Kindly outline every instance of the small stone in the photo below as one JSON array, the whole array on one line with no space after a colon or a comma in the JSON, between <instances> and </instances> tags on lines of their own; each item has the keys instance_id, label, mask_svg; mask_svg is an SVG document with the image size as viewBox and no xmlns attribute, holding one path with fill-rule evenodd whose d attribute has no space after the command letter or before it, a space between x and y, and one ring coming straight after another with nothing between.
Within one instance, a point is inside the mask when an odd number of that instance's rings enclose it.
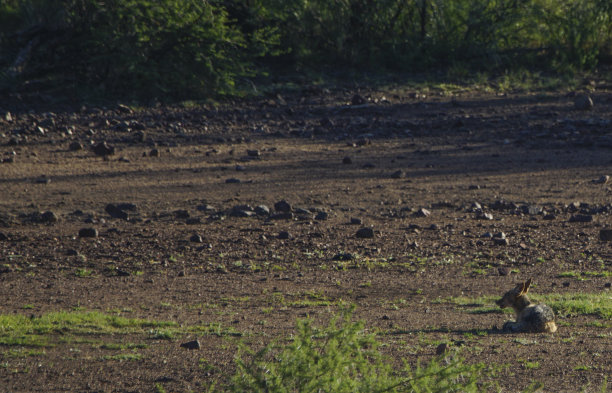
<instances>
[{"instance_id":1,"label":"small stone","mask_svg":"<svg viewBox=\"0 0 612 393\"><path fill-rule=\"evenodd\" d=\"M77 141L73 141L69 146L68 149L71 151L78 151L83 149L83 144Z\"/></svg>"},{"instance_id":2,"label":"small stone","mask_svg":"<svg viewBox=\"0 0 612 393\"><path fill-rule=\"evenodd\" d=\"M367 102L365 98L358 94L354 94L351 100L351 105L362 105L366 103Z\"/></svg>"},{"instance_id":3,"label":"small stone","mask_svg":"<svg viewBox=\"0 0 612 393\"><path fill-rule=\"evenodd\" d=\"M374 237L374 233L373 229L368 227L363 227L365 228L361 228L356 232L355 236L358 238L372 238Z\"/></svg>"},{"instance_id":4,"label":"small stone","mask_svg":"<svg viewBox=\"0 0 612 393\"><path fill-rule=\"evenodd\" d=\"M158 149L154 148L155 149L150 150L149 155L151 157L159 157L160 155L160 151Z\"/></svg>"},{"instance_id":5,"label":"small stone","mask_svg":"<svg viewBox=\"0 0 612 393\"><path fill-rule=\"evenodd\" d=\"M485 233L481 235L481 238L493 238L493 234L489 232L485 232Z\"/></svg>"},{"instance_id":6,"label":"small stone","mask_svg":"<svg viewBox=\"0 0 612 393\"><path fill-rule=\"evenodd\" d=\"M322 212L318 212L315 217L315 220L320 220L318 221L327 220L329 218L329 214L326 212L320 211Z\"/></svg>"},{"instance_id":7,"label":"small stone","mask_svg":"<svg viewBox=\"0 0 612 393\"><path fill-rule=\"evenodd\" d=\"M580 94L575 98L574 103L574 108L577 110L590 110L593 108L594 104L592 99L589 95L585 94Z\"/></svg>"},{"instance_id":8,"label":"small stone","mask_svg":"<svg viewBox=\"0 0 612 393\"><path fill-rule=\"evenodd\" d=\"M246 167L245 167L241 165L236 165L235 170L239 172L242 172L246 170Z\"/></svg>"},{"instance_id":9,"label":"small stone","mask_svg":"<svg viewBox=\"0 0 612 393\"><path fill-rule=\"evenodd\" d=\"M503 239L506 239L506 234L503 232L499 232L495 234L494 233L493 238Z\"/></svg>"},{"instance_id":10,"label":"small stone","mask_svg":"<svg viewBox=\"0 0 612 393\"><path fill-rule=\"evenodd\" d=\"M554 220L556 219L556 215L553 214L552 213L544 215L543 219L545 220L552 221L550 220Z\"/></svg>"},{"instance_id":11,"label":"small stone","mask_svg":"<svg viewBox=\"0 0 612 393\"><path fill-rule=\"evenodd\" d=\"M190 213L188 211L183 209L180 209L173 212L176 218L182 219L186 219L190 217Z\"/></svg>"},{"instance_id":12,"label":"small stone","mask_svg":"<svg viewBox=\"0 0 612 393\"><path fill-rule=\"evenodd\" d=\"M584 214L575 214L577 215L572 215L569 220L570 223L584 223L591 222L593 221L593 217L592 215Z\"/></svg>"},{"instance_id":13,"label":"small stone","mask_svg":"<svg viewBox=\"0 0 612 393\"><path fill-rule=\"evenodd\" d=\"M332 259L332 260L337 261L346 261L353 260L356 258L355 255L354 255L350 253L337 253Z\"/></svg>"},{"instance_id":14,"label":"small stone","mask_svg":"<svg viewBox=\"0 0 612 393\"><path fill-rule=\"evenodd\" d=\"M478 185L469 185L468 188L470 190L479 190L481 187Z\"/></svg>"},{"instance_id":15,"label":"small stone","mask_svg":"<svg viewBox=\"0 0 612 393\"><path fill-rule=\"evenodd\" d=\"M509 244L509 243L508 239L504 238L494 238L493 240L496 245L504 246L508 246Z\"/></svg>"},{"instance_id":16,"label":"small stone","mask_svg":"<svg viewBox=\"0 0 612 393\"><path fill-rule=\"evenodd\" d=\"M604 175L599 178L600 179L593 180L593 183L596 184L605 184L609 182L610 176L606 175Z\"/></svg>"},{"instance_id":17,"label":"small stone","mask_svg":"<svg viewBox=\"0 0 612 393\"><path fill-rule=\"evenodd\" d=\"M428 210L424 208L421 208L416 212L413 214L417 217L427 217L431 215L431 212Z\"/></svg>"},{"instance_id":18,"label":"small stone","mask_svg":"<svg viewBox=\"0 0 612 393\"><path fill-rule=\"evenodd\" d=\"M86 238L91 238L98 237L98 230L94 228L89 227L87 228L83 228L79 230L79 237Z\"/></svg>"},{"instance_id":19,"label":"small stone","mask_svg":"<svg viewBox=\"0 0 612 393\"><path fill-rule=\"evenodd\" d=\"M270 214L270 209L265 205L258 205L254 210L255 213L260 216L266 216Z\"/></svg>"},{"instance_id":20,"label":"small stone","mask_svg":"<svg viewBox=\"0 0 612 393\"><path fill-rule=\"evenodd\" d=\"M247 155L250 157L259 157L261 156L261 152L259 150L253 149L255 150L247 150Z\"/></svg>"},{"instance_id":21,"label":"small stone","mask_svg":"<svg viewBox=\"0 0 612 393\"><path fill-rule=\"evenodd\" d=\"M406 177L404 171L400 170L397 170L391 174L391 178L398 179Z\"/></svg>"},{"instance_id":22,"label":"small stone","mask_svg":"<svg viewBox=\"0 0 612 393\"><path fill-rule=\"evenodd\" d=\"M51 179L47 177L42 177L37 179L34 181L38 184L49 184L51 181Z\"/></svg>"},{"instance_id":23,"label":"small stone","mask_svg":"<svg viewBox=\"0 0 612 393\"><path fill-rule=\"evenodd\" d=\"M290 220L294 218L294 214L291 212L279 212L281 213L276 213L269 216L269 219L272 220Z\"/></svg>"},{"instance_id":24,"label":"small stone","mask_svg":"<svg viewBox=\"0 0 612 393\"><path fill-rule=\"evenodd\" d=\"M190 238L189 240L192 242L197 243L203 243L203 237L198 234L193 234Z\"/></svg>"},{"instance_id":25,"label":"small stone","mask_svg":"<svg viewBox=\"0 0 612 393\"><path fill-rule=\"evenodd\" d=\"M47 211L43 213L42 214L40 218L40 222L47 223L54 223L58 221L59 219L57 215L53 212L51 211Z\"/></svg>"},{"instance_id":26,"label":"small stone","mask_svg":"<svg viewBox=\"0 0 612 393\"><path fill-rule=\"evenodd\" d=\"M344 157L342 161L343 164L352 164L352 160L351 158L347 156L348 157Z\"/></svg>"},{"instance_id":27,"label":"small stone","mask_svg":"<svg viewBox=\"0 0 612 393\"><path fill-rule=\"evenodd\" d=\"M4 116L4 120L9 123L13 121L13 118L11 113L10 112L6 112Z\"/></svg>"},{"instance_id":28,"label":"small stone","mask_svg":"<svg viewBox=\"0 0 612 393\"><path fill-rule=\"evenodd\" d=\"M285 240L292 238L288 231L282 231L277 235L278 239Z\"/></svg>"},{"instance_id":29,"label":"small stone","mask_svg":"<svg viewBox=\"0 0 612 393\"><path fill-rule=\"evenodd\" d=\"M180 344L180 347L185 348L191 350L199 350L201 347L199 340L194 340L192 341L191 341Z\"/></svg>"},{"instance_id":30,"label":"small stone","mask_svg":"<svg viewBox=\"0 0 612 393\"><path fill-rule=\"evenodd\" d=\"M612 241L612 229L604 229L600 230L599 236L602 241Z\"/></svg>"},{"instance_id":31,"label":"small stone","mask_svg":"<svg viewBox=\"0 0 612 393\"><path fill-rule=\"evenodd\" d=\"M121 269L117 267L116 266L115 271L116 276L121 277L125 277L130 276L130 273L128 271Z\"/></svg>"},{"instance_id":32,"label":"small stone","mask_svg":"<svg viewBox=\"0 0 612 393\"><path fill-rule=\"evenodd\" d=\"M236 178L229 178L225 180L226 185L227 184L236 184L241 183L241 180Z\"/></svg>"},{"instance_id":33,"label":"small stone","mask_svg":"<svg viewBox=\"0 0 612 393\"><path fill-rule=\"evenodd\" d=\"M438 345L436 349L436 355L440 356L445 354L449 352L450 350L450 348L448 344L446 343L442 343Z\"/></svg>"},{"instance_id":34,"label":"small stone","mask_svg":"<svg viewBox=\"0 0 612 393\"><path fill-rule=\"evenodd\" d=\"M291 206L287 201L283 200L276 202L274 206L275 211L280 212L290 212L291 210Z\"/></svg>"},{"instance_id":35,"label":"small stone","mask_svg":"<svg viewBox=\"0 0 612 393\"><path fill-rule=\"evenodd\" d=\"M507 267L499 267L498 270L499 275L502 276L508 276L510 273L510 269Z\"/></svg>"},{"instance_id":36,"label":"small stone","mask_svg":"<svg viewBox=\"0 0 612 393\"><path fill-rule=\"evenodd\" d=\"M105 156L112 155L116 152L114 146L110 146L105 142L101 142L95 145L94 145L92 149L95 154L99 156Z\"/></svg>"},{"instance_id":37,"label":"small stone","mask_svg":"<svg viewBox=\"0 0 612 393\"><path fill-rule=\"evenodd\" d=\"M477 219L486 220L493 220L493 216L491 213L479 212L481 213L477 214Z\"/></svg>"},{"instance_id":38,"label":"small stone","mask_svg":"<svg viewBox=\"0 0 612 393\"><path fill-rule=\"evenodd\" d=\"M116 218L120 219L127 220L129 219L129 215L128 213L117 206L113 204L107 204L105 208L105 210L112 218Z\"/></svg>"},{"instance_id":39,"label":"small stone","mask_svg":"<svg viewBox=\"0 0 612 393\"><path fill-rule=\"evenodd\" d=\"M360 218L352 217L350 220L350 224L353 225L360 225L362 224L362 220Z\"/></svg>"}]
</instances>

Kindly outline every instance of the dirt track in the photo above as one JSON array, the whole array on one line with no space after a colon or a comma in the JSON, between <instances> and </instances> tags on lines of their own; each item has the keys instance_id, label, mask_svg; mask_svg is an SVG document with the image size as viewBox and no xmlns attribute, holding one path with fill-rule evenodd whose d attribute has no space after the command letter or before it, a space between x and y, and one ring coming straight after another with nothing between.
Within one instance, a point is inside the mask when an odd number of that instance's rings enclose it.
<instances>
[{"instance_id":1,"label":"dirt track","mask_svg":"<svg viewBox=\"0 0 612 393\"><path fill-rule=\"evenodd\" d=\"M379 328L388 353L411 362L433 357L439 342L449 342L471 361L501 365L499 384L505 391L519 391L535 381L543 382L547 392L599 391L604 377L612 374L611 320L591 315L560 316L558 334L508 335L496 331L511 315L473 310L494 304L458 305L456 299L500 295L518 281L532 276L536 294L610 293L612 243L600 240L600 231L612 224L611 183L597 181L612 171L612 89L601 82L593 96L593 111L574 110L573 97L560 94L495 96L469 93L423 97L404 91L361 91L362 103L352 91L308 89L299 94L219 107L165 107L133 111L125 107L33 114L14 112L0 124L0 216L0 313L40 316L58 310L97 310L134 318L220 326L220 334L202 334L160 339L139 335L124 337L94 336L45 348L43 355L16 355L14 346L0 346L0 384L3 391L153 391L157 382L168 391L199 391L232 373L236 334L254 345L291 334L296 319L309 315L324 323L342 300L357 305L356 317L365 320L368 329ZM99 342L144 342L137 361L107 359L118 352L100 347ZM203 348L192 352L179 345L197 336ZM91 147L105 141L115 154L95 154ZM98 237L78 236L82 228L96 228ZM372 227L374 237L358 238L357 230ZM286 212L276 203L284 199L290 206Z\"/></svg>"}]
</instances>

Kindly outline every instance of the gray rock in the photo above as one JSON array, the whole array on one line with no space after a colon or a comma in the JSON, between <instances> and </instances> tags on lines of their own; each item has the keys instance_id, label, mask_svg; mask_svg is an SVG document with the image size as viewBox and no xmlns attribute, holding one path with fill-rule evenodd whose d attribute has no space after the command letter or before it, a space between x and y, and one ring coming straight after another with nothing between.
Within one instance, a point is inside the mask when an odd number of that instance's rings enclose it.
<instances>
[{"instance_id":1,"label":"gray rock","mask_svg":"<svg viewBox=\"0 0 612 393\"><path fill-rule=\"evenodd\" d=\"M419 217L427 217L431 215L431 212L428 210L424 208L420 208L417 212L414 213L414 216Z\"/></svg>"},{"instance_id":2,"label":"gray rock","mask_svg":"<svg viewBox=\"0 0 612 393\"><path fill-rule=\"evenodd\" d=\"M493 216L491 213L479 212L481 213L477 214L477 219L486 220L493 220Z\"/></svg>"},{"instance_id":3,"label":"gray rock","mask_svg":"<svg viewBox=\"0 0 612 393\"><path fill-rule=\"evenodd\" d=\"M155 148L153 149L151 149L148 155L151 157L159 157L161 153L160 153L159 149Z\"/></svg>"},{"instance_id":4,"label":"gray rock","mask_svg":"<svg viewBox=\"0 0 612 393\"><path fill-rule=\"evenodd\" d=\"M326 220L329 218L329 214L326 212L320 211L322 212L318 212L315 217L315 220L321 220L319 221Z\"/></svg>"},{"instance_id":5,"label":"gray rock","mask_svg":"<svg viewBox=\"0 0 612 393\"><path fill-rule=\"evenodd\" d=\"M198 350L202 347L198 339L180 344L180 347L185 348L191 350Z\"/></svg>"},{"instance_id":6,"label":"gray rock","mask_svg":"<svg viewBox=\"0 0 612 393\"><path fill-rule=\"evenodd\" d=\"M509 245L509 240L506 238L493 238L493 241L496 245L505 246Z\"/></svg>"},{"instance_id":7,"label":"gray rock","mask_svg":"<svg viewBox=\"0 0 612 393\"><path fill-rule=\"evenodd\" d=\"M601 229L599 234L600 240L605 241L612 241L612 229Z\"/></svg>"},{"instance_id":8,"label":"gray rock","mask_svg":"<svg viewBox=\"0 0 612 393\"><path fill-rule=\"evenodd\" d=\"M363 227L365 228L361 228L356 232L355 236L358 238L372 238L374 237L374 233L373 229L368 227Z\"/></svg>"},{"instance_id":9,"label":"gray rock","mask_svg":"<svg viewBox=\"0 0 612 393\"><path fill-rule=\"evenodd\" d=\"M84 238L91 238L98 237L98 230L94 228L89 227L87 228L83 228L79 230L79 237Z\"/></svg>"},{"instance_id":10,"label":"gray rock","mask_svg":"<svg viewBox=\"0 0 612 393\"><path fill-rule=\"evenodd\" d=\"M129 215L127 212L116 205L112 204L107 204L105 208L105 210L112 218L116 218L120 219L127 220L129 219Z\"/></svg>"},{"instance_id":11,"label":"gray rock","mask_svg":"<svg viewBox=\"0 0 612 393\"><path fill-rule=\"evenodd\" d=\"M337 253L332 259L332 260L337 261L347 261L356 259L356 256L350 253Z\"/></svg>"},{"instance_id":12,"label":"gray rock","mask_svg":"<svg viewBox=\"0 0 612 393\"><path fill-rule=\"evenodd\" d=\"M241 183L241 180L236 178L229 178L225 180L225 183L230 184L236 184Z\"/></svg>"},{"instance_id":13,"label":"gray rock","mask_svg":"<svg viewBox=\"0 0 612 393\"><path fill-rule=\"evenodd\" d=\"M343 164L352 164L352 160L351 158L347 156L348 157L344 157L342 161Z\"/></svg>"},{"instance_id":14,"label":"gray rock","mask_svg":"<svg viewBox=\"0 0 612 393\"><path fill-rule=\"evenodd\" d=\"M42 213L40 217L40 222L45 223L54 223L58 221L60 219L59 218L54 212L50 211L45 211L47 212Z\"/></svg>"},{"instance_id":15,"label":"gray rock","mask_svg":"<svg viewBox=\"0 0 612 393\"><path fill-rule=\"evenodd\" d=\"M350 224L353 225L360 225L362 224L362 220L359 218L352 217L351 219L350 217Z\"/></svg>"},{"instance_id":16,"label":"gray rock","mask_svg":"<svg viewBox=\"0 0 612 393\"><path fill-rule=\"evenodd\" d=\"M577 215L572 215L569 220L570 223L584 223L591 222L593 221L593 217L592 215L584 214L575 214Z\"/></svg>"},{"instance_id":17,"label":"gray rock","mask_svg":"<svg viewBox=\"0 0 612 393\"><path fill-rule=\"evenodd\" d=\"M270 209L265 205L260 205L255 208L255 213L260 216L266 216L270 214Z\"/></svg>"},{"instance_id":18,"label":"gray rock","mask_svg":"<svg viewBox=\"0 0 612 393\"><path fill-rule=\"evenodd\" d=\"M189 240L192 242L197 243L203 243L203 237L198 234L193 234L190 238Z\"/></svg>"},{"instance_id":19,"label":"gray rock","mask_svg":"<svg viewBox=\"0 0 612 393\"><path fill-rule=\"evenodd\" d=\"M116 147L108 145L105 141L97 144L92 147L93 152L97 155L100 156L106 156L115 154L115 148Z\"/></svg>"},{"instance_id":20,"label":"gray rock","mask_svg":"<svg viewBox=\"0 0 612 393\"><path fill-rule=\"evenodd\" d=\"M287 201L283 200L276 202L274 206L275 211L280 212L290 212L291 210L291 206Z\"/></svg>"},{"instance_id":21,"label":"gray rock","mask_svg":"<svg viewBox=\"0 0 612 393\"><path fill-rule=\"evenodd\" d=\"M594 104L592 99L589 95L585 94L580 94L575 98L574 103L574 108L577 110L590 110L593 108Z\"/></svg>"},{"instance_id":22,"label":"gray rock","mask_svg":"<svg viewBox=\"0 0 612 393\"><path fill-rule=\"evenodd\" d=\"M69 145L68 149L71 151L78 151L83 149L84 148L83 144L77 141L74 141Z\"/></svg>"},{"instance_id":23,"label":"gray rock","mask_svg":"<svg viewBox=\"0 0 612 393\"><path fill-rule=\"evenodd\" d=\"M285 240L290 239L291 237L290 233L286 231L282 231L277 235L278 239Z\"/></svg>"},{"instance_id":24,"label":"gray rock","mask_svg":"<svg viewBox=\"0 0 612 393\"><path fill-rule=\"evenodd\" d=\"M253 149L255 150L247 150L247 155L250 157L259 157L261 156L261 152L259 150Z\"/></svg>"}]
</instances>

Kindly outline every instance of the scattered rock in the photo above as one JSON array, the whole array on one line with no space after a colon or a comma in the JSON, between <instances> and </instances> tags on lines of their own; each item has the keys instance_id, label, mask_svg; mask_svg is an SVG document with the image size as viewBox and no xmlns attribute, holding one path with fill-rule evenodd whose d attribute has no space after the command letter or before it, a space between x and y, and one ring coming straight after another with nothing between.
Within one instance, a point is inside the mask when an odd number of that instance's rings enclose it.
<instances>
[{"instance_id":1,"label":"scattered rock","mask_svg":"<svg viewBox=\"0 0 612 393\"><path fill-rule=\"evenodd\" d=\"M277 235L278 239L285 240L290 239L291 237L290 233L286 231L282 231Z\"/></svg>"},{"instance_id":2,"label":"scattered rock","mask_svg":"<svg viewBox=\"0 0 612 393\"><path fill-rule=\"evenodd\" d=\"M391 174L391 178L398 179L406 177L404 171L400 170L397 170Z\"/></svg>"},{"instance_id":3,"label":"scattered rock","mask_svg":"<svg viewBox=\"0 0 612 393\"><path fill-rule=\"evenodd\" d=\"M247 150L247 156L252 157L259 157L261 156L261 152L259 150L253 149L255 150Z\"/></svg>"},{"instance_id":4,"label":"scattered rock","mask_svg":"<svg viewBox=\"0 0 612 393\"><path fill-rule=\"evenodd\" d=\"M589 95L585 94L581 94L577 96L576 97L574 101L574 108L577 110L590 110L593 108L594 104L592 99Z\"/></svg>"},{"instance_id":5,"label":"scattered rock","mask_svg":"<svg viewBox=\"0 0 612 393\"><path fill-rule=\"evenodd\" d=\"M125 277L130 276L130 273L128 271L121 269L118 267L116 267L114 273L115 271L115 275L119 277Z\"/></svg>"},{"instance_id":6,"label":"scattered rock","mask_svg":"<svg viewBox=\"0 0 612 393\"><path fill-rule=\"evenodd\" d=\"M70 143L69 148L68 146L69 151L78 151L83 149L84 148L83 144L77 141L74 141Z\"/></svg>"},{"instance_id":7,"label":"scattered rock","mask_svg":"<svg viewBox=\"0 0 612 393\"><path fill-rule=\"evenodd\" d=\"M83 228L79 230L79 237L84 238L91 238L98 237L98 230L94 228L89 227L87 228Z\"/></svg>"},{"instance_id":8,"label":"scattered rock","mask_svg":"<svg viewBox=\"0 0 612 393\"><path fill-rule=\"evenodd\" d=\"M352 160L351 158L347 156L348 157L344 157L342 161L343 164L352 164Z\"/></svg>"},{"instance_id":9,"label":"scattered rock","mask_svg":"<svg viewBox=\"0 0 612 393\"><path fill-rule=\"evenodd\" d=\"M185 348L191 350L198 350L202 347L198 339L180 344L180 347Z\"/></svg>"},{"instance_id":10,"label":"scattered rock","mask_svg":"<svg viewBox=\"0 0 612 393\"><path fill-rule=\"evenodd\" d=\"M362 224L362 220L359 218L354 217L350 218L350 224L353 225L360 225Z\"/></svg>"},{"instance_id":11,"label":"scattered rock","mask_svg":"<svg viewBox=\"0 0 612 393\"><path fill-rule=\"evenodd\" d=\"M351 105L363 105L367 102L365 98L358 94L354 94L351 100Z\"/></svg>"},{"instance_id":12,"label":"scattered rock","mask_svg":"<svg viewBox=\"0 0 612 393\"><path fill-rule=\"evenodd\" d=\"M266 216L270 214L270 209L265 205L258 205L254 210L255 213L260 216Z\"/></svg>"},{"instance_id":13,"label":"scattered rock","mask_svg":"<svg viewBox=\"0 0 612 393\"><path fill-rule=\"evenodd\" d=\"M356 232L355 236L358 238L372 238L374 237L374 233L373 229L368 227L363 227L365 228L361 228Z\"/></svg>"},{"instance_id":14,"label":"scattered rock","mask_svg":"<svg viewBox=\"0 0 612 393\"><path fill-rule=\"evenodd\" d=\"M105 141L97 144L92 147L93 152L97 155L100 156L106 156L115 154L115 148L116 147L108 145Z\"/></svg>"},{"instance_id":15,"label":"scattered rock","mask_svg":"<svg viewBox=\"0 0 612 393\"><path fill-rule=\"evenodd\" d=\"M241 183L241 180L236 178L229 178L225 180L225 183L230 184L236 184Z\"/></svg>"},{"instance_id":16,"label":"scattered rock","mask_svg":"<svg viewBox=\"0 0 612 393\"><path fill-rule=\"evenodd\" d=\"M477 219L484 220L493 220L493 216L491 213L479 212L476 217Z\"/></svg>"},{"instance_id":17,"label":"scattered rock","mask_svg":"<svg viewBox=\"0 0 612 393\"><path fill-rule=\"evenodd\" d=\"M105 210L112 218L116 218L126 220L130 219L129 218L129 213L119 207L118 206L111 203L106 205Z\"/></svg>"},{"instance_id":18,"label":"scattered rock","mask_svg":"<svg viewBox=\"0 0 612 393\"><path fill-rule=\"evenodd\" d=\"M51 179L47 177L40 177L42 178L37 178L35 181L35 183L40 184L49 184L51 181Z\"/></svg>"},{"instance_id":19,"label":"scattered rock","mask_svg":"<svg viewBox=\"0 0 612 393\"><path fill-rule=\"evenodd\" d=\"M42 213L40 217L40 222L43 223L54 223L58 221L59 219L57 215L53 212L51 211L47 211L43 213Z\"/></svg>"},{"instance_id":20,"label":"scattered rock","mask_svg":"<svg viewBox=\"0 0 612 393\"><path fill-rule=\"evenodd\" d=\"M290 212L291 210L291 206L287 201L283 200L282 200L275 203L274 206L275 211L280 212Z\"/></svg>"},{"instance_id":21,"label":"scattered rock","mask_svg":"<svg viewBox=\"0 0 612 393\"><path fill-rule=\"evenodd\" d=\"M504 246L508 246L509 244L509 242L507 238L493 238L493 242L497 245Z\"/></svg>"},{"instance_id":22,"label":"scattered rock","mask_svg":"<svg viewBox=\"0 0 612 393\"><path fill-rule=\"evenodd\" d=\"M159 149L155 148L153 149L151 149L148 155L151 157L158 157L160 156L160 152Z\"/></svg>"},{"instance_id":23,"label":"scattered rock","mask_svg":"<svg viewBox=\"0 0 612 393\"><path fill-rule=\"evenodd\" d=\"M601 229L599 235L600 239L603 241L612 241L612 229Z\"/></svg>"},{"instance_id":24,"label":"scattered rock","mask_svg":"<svg viewBox=\"0 0 612 393\"><path fill-rule=\"evenodd\" d=\"M190 217L190 213L187 210L181 209L177 210L176 210L173 212L176 218L181 219L186 219Z\"/></svg>"},{"instance_id":25,"label":"scattered rock","mask_svg":"<svg viewBox=\"0 0 612 393\"><path fill-rule=\"evenodd\" d=\"M337 261L347 261L356 259L356 256L350 253L337 253L332 259L332 260Z\"/></svg>"},{"instance_id":26,"label":"scattered rock","mask_svg":"<svg viewBox=\"0 0 612 393\"><path fill-rule=\"evenodd\" d=\"M281 213L276 213L269 216L269 219L272 220L291 220L294 218L294 214L291 212L279 212Z\"/></svg>"},{"instance_id":27,"label":"scattered rock","mask_svg":"<svg viewBox=\"0 0 612 393\"><path fill-rule=\"evenodd\" d=\"M424 208L420 208L417 212L414 213L414 216L419 217L427 217L431 215L431 212L428 210Z\"/></svg>"},{"instance_id":28,"label":"scattered rock","mask_svg":"<svg viewBox=\"0 0 612 393\"><path fill-rule=\"evenodd\" d=\"M322 212L318 212L315 217L315 220L324 221L322 220L327 220L329 218L329 214L326 212L320 211Z\"/></svg>"},{"instance_id":29,"label":"scattered rock","mask_svg":"<svg viewBox=\"0 0 612 393\"><path fill-rule=\"evenodd\" d=\"M584 214L575 214L577 215L572 215L569 220L570 223L584 223L591 222L593 221L593 217L592 215Z\"/></svg>"},{"instance_id":30,"label":"scattered rock","mask_svg":"<svg viewBox=\"0 0 612 393\"><path fill-rule=\"evenodd\" d=\"M509 268L507 267L499 267L498 270L499 275L502 276L508 276L510 273L511 272Z\"/></svg>"},{"instance_id":31,"label":"scattered rock","mask_svg":"<svg viewBox=\"0 0 612 393\"><path fill-rule=\"evenodd\" d=\"M193 234L190 238L189 240L192 242L197 243L203 243L203 237L198 234Z\"/></svg>"},{"instance_id":32,"label":"scattered rock","mask_svg":"<svg viewBox=\"0 0 612 393\"><path fill-rule=\"evenodd\" d=\"M493 238L493 234L490 232L486 232L480 236L483 238Z\"/></svg>"},{"instance_id":33,"label":"scattered rock","mask_svg":"<svg viewBox=\"0 0 612 393\"><path fill-rule=\"evenodd\" d=\"M555 215L551 213L544 215L543 219L545 220L552 221L550 220L554 220L556 219L556 215Z\"/></svg>"},{"instance_id":34,"label":"scattered rock","mask_svg":"<svg viewBox=\"0 0 612 393\"><path fill-rule=\"evenodd\" d=\"M603 175L598 179L591 181L595 184L605 184L609 182L610 176L606 175Z\"/></svg>"}]
</instances>

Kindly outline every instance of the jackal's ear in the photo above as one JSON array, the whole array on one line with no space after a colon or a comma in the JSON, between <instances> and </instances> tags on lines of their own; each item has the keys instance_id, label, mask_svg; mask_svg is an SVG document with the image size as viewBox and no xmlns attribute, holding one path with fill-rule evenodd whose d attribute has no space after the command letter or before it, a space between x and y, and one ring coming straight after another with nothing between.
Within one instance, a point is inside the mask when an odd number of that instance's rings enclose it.
<instances>
[{"instance_id":1,"label":"jackal's ear","mask_svg":"<svg viewBox=\"0 0 612 393\"><path fill-rule=\"evenodd\" d=\"M532 280L530 277L524 284L523 294L525 294L527 293L532 282Z\"/></svg>"}]
</instances>

